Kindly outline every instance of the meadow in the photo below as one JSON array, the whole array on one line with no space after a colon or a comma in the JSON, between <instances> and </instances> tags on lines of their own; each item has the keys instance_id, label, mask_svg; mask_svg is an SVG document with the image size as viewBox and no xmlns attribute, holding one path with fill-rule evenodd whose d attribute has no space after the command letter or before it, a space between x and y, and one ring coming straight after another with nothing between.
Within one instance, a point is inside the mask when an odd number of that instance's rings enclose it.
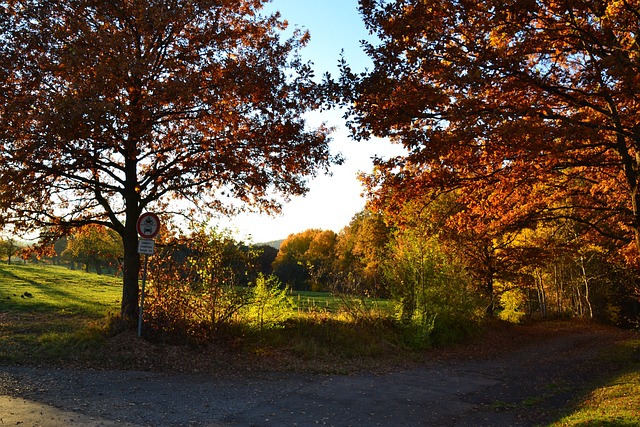
<instances>
[{"instance_id":1,"label":"meadow","mask_svg":"<svg viewBox=\"0 0 640 427\"><path fill-rule=\"evenodd\" d=\"M0 264L0 363L33 364L66 363L98 363L98 359L103 356L107 340L123 330L117 320L122 289L122 279L48 264ZM244 325L240 322L223 333L223 346L233 340L235 350L241 342L242 351L253 353L273 352L270 348L283 348L297 356L305 359L362 356L377 356L384 353L394 339L394 331L388 331L389 325L381 322L371 329L352 321L357 312L379 310L387 317L393 309L390 301L341 297L321 292L296 292L289 295L292 306L285 322L287 326L257 330L254 325Z\"/></svg>"},{"instance_id":2,"label":"meadow","mask_svg":"<svg viewBox=\"0 0 640 427\"><path fill-rule=\"evenodd\" d=\"M97 351L105 339L105 318L118 312L121 289L120 280L113 277L96 275L72 270L59 266L26 264L28 265L0 265L0 363L27 363L44 364L72 357L78 357L93 350Z\"/></svg>"}]
</instances>

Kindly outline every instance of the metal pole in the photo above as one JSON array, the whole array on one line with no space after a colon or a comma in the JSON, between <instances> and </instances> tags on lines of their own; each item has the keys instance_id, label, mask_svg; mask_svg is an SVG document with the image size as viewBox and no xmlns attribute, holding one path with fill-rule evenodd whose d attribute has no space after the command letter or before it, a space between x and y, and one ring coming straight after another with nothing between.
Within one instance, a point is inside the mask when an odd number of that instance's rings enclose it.
<instances>
[{"instance_id":1,"label":"metal pole","mask_svg":"<svg viewBox=\"0 0 640 427\"><path fill-rule=\"evenodd\" d=\"M143 317L143 313L145 293L145 287L147 272L148 256L149 255L145 254L145 259L144 264L142 281L141 296L139 313L138 326L138 336L141 337L142 329Z\"/></svg>"}]
</instances>

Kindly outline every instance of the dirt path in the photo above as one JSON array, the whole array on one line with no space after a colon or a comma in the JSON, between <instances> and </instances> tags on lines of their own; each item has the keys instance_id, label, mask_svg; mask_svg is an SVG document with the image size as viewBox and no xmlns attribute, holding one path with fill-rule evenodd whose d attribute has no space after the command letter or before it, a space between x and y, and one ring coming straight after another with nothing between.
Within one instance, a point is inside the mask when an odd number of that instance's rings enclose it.
<instances>
[{"instance_id":1,"label":"dirt path","mask_svg":"<svg viewBox=\"0 0 640 427\"><path fill-rule=\"evenodd\" d=\"M612 329L583 327L541 333L529 328L524 334L500 336L493 344L485 342L434 354L418 366L381 374L328 375L276 372L224 375L175 374L121 371L57 370L26 367L0 367L0 425L43 426L116 426L128 425L151 426L426 426L532 426L546 423L555 417L558 409L584 391L584 386L598 376L606 375L611 368L598 358L598 352L613 345L617 339L630 336Z\"/></svg>"}]
</instances>

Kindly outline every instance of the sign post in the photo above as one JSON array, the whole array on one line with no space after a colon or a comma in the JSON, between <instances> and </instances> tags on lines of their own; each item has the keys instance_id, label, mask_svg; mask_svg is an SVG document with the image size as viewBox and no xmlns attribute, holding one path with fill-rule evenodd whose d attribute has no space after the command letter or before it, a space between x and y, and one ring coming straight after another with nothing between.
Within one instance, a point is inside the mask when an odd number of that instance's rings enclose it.
<instances>
[{"instance_id":1,"label":"sign post","mask_svg":"<svg viewBox=\"0 0 640 427\"><path fill-rule=\"evenodd\" d=\"M140 216L136 225L137 231L140 236L138 247L138 254L145 254L142 282L138 326L138 336L141 336L142 330L145 290L148 261L148 257L154 253L154 249L155 243L153 239L158 233L160 229L160 221L158 217L155 213L145 213Z\"/></svg>"}]
</instances>

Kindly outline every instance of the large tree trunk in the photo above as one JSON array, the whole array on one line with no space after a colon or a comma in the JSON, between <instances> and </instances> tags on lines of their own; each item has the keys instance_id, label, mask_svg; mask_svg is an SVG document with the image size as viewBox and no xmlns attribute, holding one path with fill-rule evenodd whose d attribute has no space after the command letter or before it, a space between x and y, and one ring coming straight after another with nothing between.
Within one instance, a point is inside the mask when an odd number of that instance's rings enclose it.
<instances>
[{"instance_id":1,"label":"large tree trunk","mask_svg":"<svg viewBox=\"0 0 640 427\"><path fill-rule=\"evenodd\" d=\"M123 290L121 306L121 315L123 319L132 321L138 318L140 256L138 252L138 243L137 222L142 210L138 184L137 167L138 161L137 157L138 151L137 147L139 139L142 113L138 104L139 98L138 88L134 88L131 97L132 111L129 124L129 138L126 144L125 171L125 179L123 195L125 202L125 221L122 236L124 257L123 264Z\"/></svg>"},{"instance_id":2,"label":"large tree trunk","mask_svg":"<svg viewBox=\"0 0 640 427\"><path fill-rule=\"evenodd\" d=\"M124 225L124 229L121 235L123 243L124 258L123 263L123 290L121 306L121 315L123 319L134 321L138 316L139 277L140 265L140 256L138 253L138 244L137 221L141 213L140 198L137 189L137 164L135 144L133 144L129 147L130 153L125 161L125 171L126 177L124 197L126 204L126 221Z\"/></svg>"},{"instance_id":3,"label":"large tree trunk","mask_svg":"<svg viewBox=\"0 0 640 427\"><path fill-rule=\"evenodd\" d=\"M135 220L133 223L133 231L127 220L127 225L123 241L124 256L123 267L123 289L121 305L121 315L123 319L134 320L138 317L139 276L140 264L140 257L137 251L138 241L137 231L135 229Z\"/></svg>"}]
</instances>

